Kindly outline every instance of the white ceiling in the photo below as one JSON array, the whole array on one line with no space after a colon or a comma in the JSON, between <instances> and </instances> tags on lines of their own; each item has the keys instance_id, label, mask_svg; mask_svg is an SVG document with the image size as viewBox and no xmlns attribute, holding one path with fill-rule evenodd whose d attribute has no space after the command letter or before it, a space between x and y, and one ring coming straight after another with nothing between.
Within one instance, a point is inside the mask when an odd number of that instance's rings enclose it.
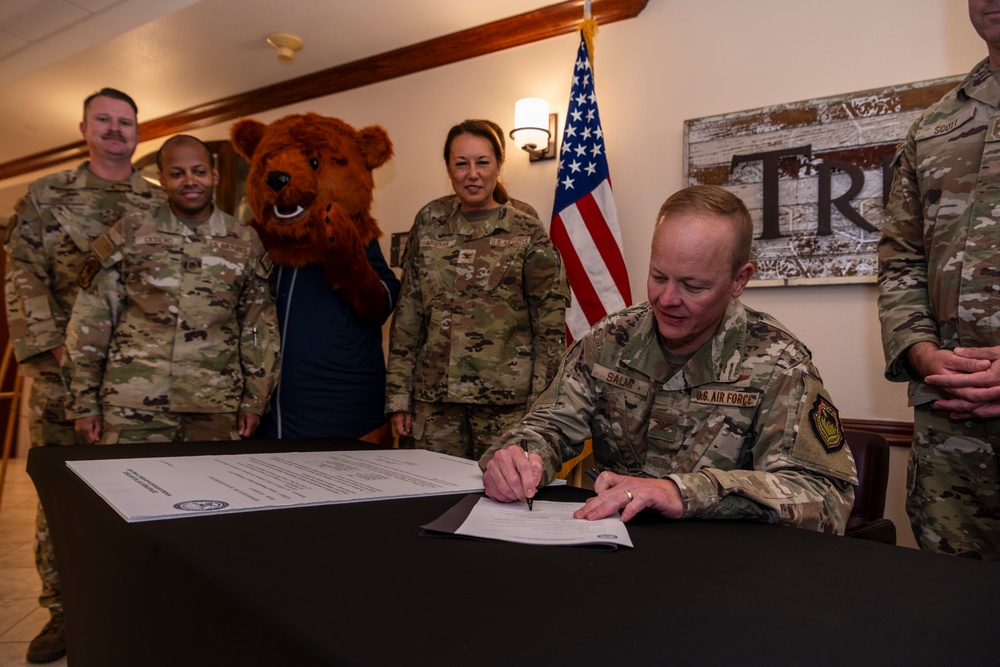
<instances>
[{"instance_id":1,"label":"white ceiling","mask_svg":"<svg viewBox=\"0 0 1000 667\"><path fill-rule=\"evenodd\" d=\"M464 0L4 0L0 5L0 164L78 140L82 99L103 86L117 87L131 95L138 103L140 123L211 101L556 3L559 0L504 0L490 3ZM291 64L279 62L265 38L272 32L291 32L303 38L305 45Z\"/></svg>"}]
</instances>

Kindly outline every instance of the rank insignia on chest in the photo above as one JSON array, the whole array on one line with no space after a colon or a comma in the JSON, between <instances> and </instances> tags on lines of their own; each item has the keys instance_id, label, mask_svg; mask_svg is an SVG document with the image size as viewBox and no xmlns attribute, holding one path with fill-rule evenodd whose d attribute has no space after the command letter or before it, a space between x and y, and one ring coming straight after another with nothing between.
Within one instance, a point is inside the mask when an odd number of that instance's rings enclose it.
<instances>
[{"instance_id":1,"label":"rank insignia on chest","mask_svg":"<svg viewBox=\"0 0 1000 667\"><path fill-rule=\"evenodd\" d=\"M828 401L821 396L817 396L816 400L809 414L813 429L826 450L831 453L839 450L843 447L845 440L838 410Z\"/></svg>"},{"instance_id":2,"label":"rank insignia on chest","mask_svg":"<svg viewBox=\"0 0 1000 667\"><path fill-rule=\"evenodd\" d=\"M459 252L457 262L459 264L470 264L475 261L476 253L475 249L461 249Z\"/></svg>"},{"instance_id":3,"label":"rank insignia on chest","mask_svg":"<svg viewBox=\"0 0 1000 667\"><path fill-rule=\"evenodd\" d=\"M78 283L81 288L88 289L92 283L100 268L100 263L98 259L95 255L91 254L86 259L78 278Z\"/></svg>"}]
</instances>

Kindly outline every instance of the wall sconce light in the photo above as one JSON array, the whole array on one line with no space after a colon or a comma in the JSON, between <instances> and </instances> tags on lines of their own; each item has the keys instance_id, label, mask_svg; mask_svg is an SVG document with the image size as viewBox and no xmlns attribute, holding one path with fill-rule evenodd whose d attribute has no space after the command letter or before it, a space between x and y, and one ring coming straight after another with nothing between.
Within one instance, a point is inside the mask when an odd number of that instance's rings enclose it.
<instances>
[{"instance_id":1,"label":"wall sconce light","mask_svg":"<svg viewBox=\"0 0 1000 667\"><path fill-rule=\"evenodd\" d=\"M288 33L271 33L267 39L267 43L275 48L277 57L281 61L290 63L294 59L294 54L302 48L303 44L302 40L296 35Z\"/></svg>"},{"instance_id":2,"label":"wall sconce light","mask_svg":"<svg viewBox=\"0 0 1000 667\"><path fill-rule=\"evenodd\" d=\"M529 158L531 162L556 158L556 139L557 113L549 113L549 105L546 100L537 98L524 98L517 101L515 105L515 113L514 128L510 132L510 136L517 146L529 153Z\"/></svg>"}]
</instances>

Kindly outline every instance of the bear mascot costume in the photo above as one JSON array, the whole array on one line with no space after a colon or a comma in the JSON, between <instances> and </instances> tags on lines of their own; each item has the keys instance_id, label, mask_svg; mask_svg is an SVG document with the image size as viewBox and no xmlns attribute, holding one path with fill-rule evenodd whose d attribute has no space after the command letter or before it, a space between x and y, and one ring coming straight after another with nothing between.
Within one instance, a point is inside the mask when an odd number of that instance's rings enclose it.
<instances>
[{"instance_id":1,"label":"bear mascot costume","mask_svg":"<svg viewBox=\"0 0 1000 667\"><path fill-rule=\"evenodd\" d=\"M392 145L384 129L375 125L358 130L339 120L311 113L287 116L267 125L248 118L234 123L230 136L235 149L250 162L246 196L254 218L250 221L277 267L276 290L281 338L281 376L262 430L264 438L349 437L391 446L393 437L384 413L385 369L381 328L395 305L401 285L383 257L378 241L381 231L370 213L374 186L372 171L392 157Z\"/></svg>"}]
</instances>

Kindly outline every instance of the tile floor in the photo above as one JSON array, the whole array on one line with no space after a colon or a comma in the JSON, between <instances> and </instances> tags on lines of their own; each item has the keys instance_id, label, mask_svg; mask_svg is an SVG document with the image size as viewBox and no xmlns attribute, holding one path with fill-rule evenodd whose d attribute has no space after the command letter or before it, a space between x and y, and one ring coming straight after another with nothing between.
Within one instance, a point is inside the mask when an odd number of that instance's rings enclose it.
<instances>
[{"instance_id":1,"label":"tile floor","mask_svg":"<svg viewBox=\"0 0 1000 667\"><path fill-rule=\"evenodd\" d=\"M26 458L14 458L9 461L5 483L0 500L0 667L16 667L30 664L24 660L28 644L49 619L48 612L38 606L37 597L40 591L40 585L34 564L33 545L34 521L37 504L37 496L33 485L25 470ZM66 667L66 657L48 664L57 667Z\"/></svg>"}]
</instances>

